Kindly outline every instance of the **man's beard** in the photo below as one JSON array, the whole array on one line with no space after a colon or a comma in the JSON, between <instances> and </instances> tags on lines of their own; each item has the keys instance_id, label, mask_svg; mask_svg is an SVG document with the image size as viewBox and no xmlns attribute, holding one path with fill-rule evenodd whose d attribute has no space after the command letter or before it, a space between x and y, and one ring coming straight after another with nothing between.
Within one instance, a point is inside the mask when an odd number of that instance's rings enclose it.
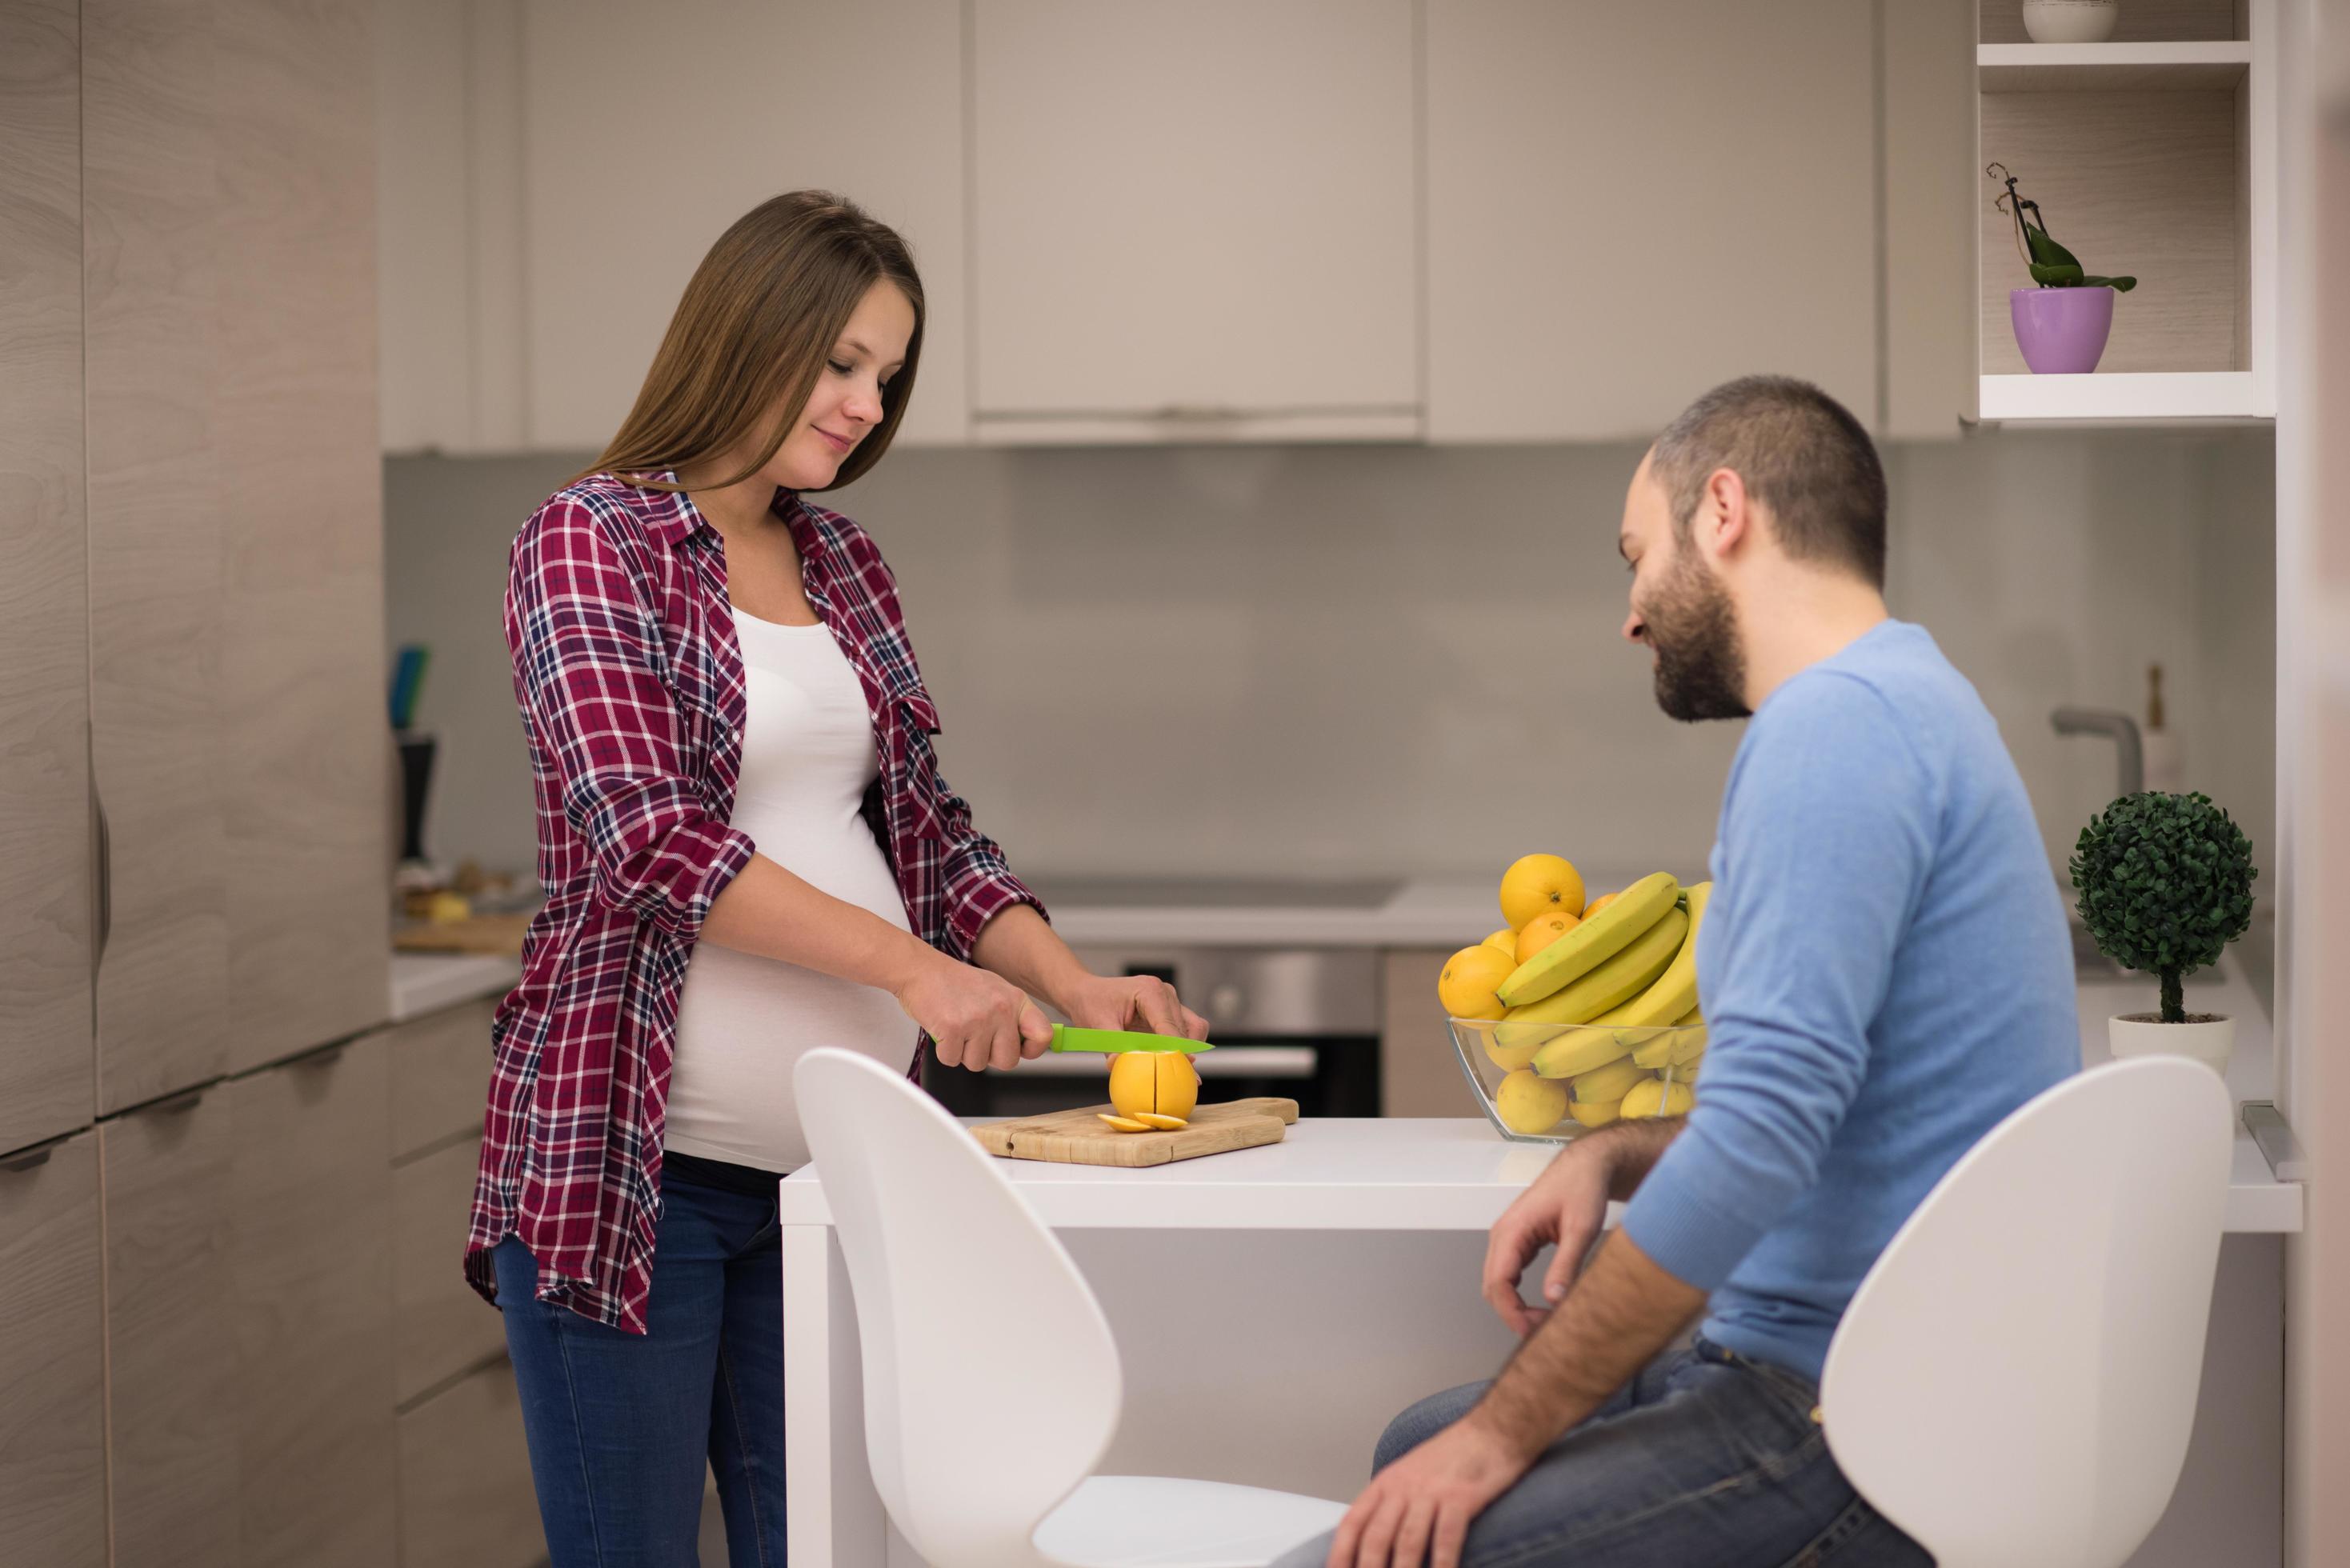
<instances>
[{"instance_id":1,"label":"man's beard","mask_svg":"<svg viewBox=\"0 0 2350 1568\"><path fill-rule=\"evenodd\" d=\"M1684 722L1750 717L1744 696L1745 664L1738 636L1735 609L1720 580L1692 556L1683 556L1643 614L1647 639L1656 657L1655 686L1658 703L1669 717Z\"/></svg>"}]
</instances>

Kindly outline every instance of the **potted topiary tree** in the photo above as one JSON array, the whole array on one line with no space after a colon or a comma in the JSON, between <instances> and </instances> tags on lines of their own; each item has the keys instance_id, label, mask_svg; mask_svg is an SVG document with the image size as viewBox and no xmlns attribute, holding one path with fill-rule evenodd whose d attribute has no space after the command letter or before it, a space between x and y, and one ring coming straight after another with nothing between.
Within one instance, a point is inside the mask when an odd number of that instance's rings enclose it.
<instances>
[{"instance_id":1,"label":"potted topiary tree","mask_svg":"<svg viewBox=\"0 0 2350 1568\"><path fill-rule=\"evenodd\" d=\"M2187 1013L2183 1005L2183 976L2216 961L2226 945L2246 931L2251 909L2251 885L2257 876L2250 841L2225 811L2204 795L2145 792L2117 798L2083 829L2069 866L2081 915L2100 950L2127 969L2160 977L2160 1012L2116 1016L2108 1024L2115 1056L2163 1053L2190 1055L2223 1071L2233 1044L2233 1020L2221 1015Z\"/></svg>"},{"instance_id":2,"label":"potted topiary tree","mask_svg":"<svg viewBox=\"0 0 2350 1568\"><path fill-rule=\"evenodd\" d=\"M2013 218L2019 248L2035 286L2010 290L2012 325L2022 357L2035 374L2087 373L2095 369L2110 333L2116 296L2137 286L2135 276L2088 275L2074 254L2050 236L2038 203L2017 192L2018 179L1997 162L1987 166L1987 176L2005 186L1993 206Z\"/></svg>"}]
</instances>

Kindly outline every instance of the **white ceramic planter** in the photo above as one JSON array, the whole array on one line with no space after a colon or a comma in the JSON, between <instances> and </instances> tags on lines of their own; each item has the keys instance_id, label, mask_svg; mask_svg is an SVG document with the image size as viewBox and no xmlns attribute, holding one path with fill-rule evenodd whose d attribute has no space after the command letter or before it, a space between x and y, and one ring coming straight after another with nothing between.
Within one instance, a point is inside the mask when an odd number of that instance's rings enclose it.
<instances>
[{"instance_id":1,"label":"white ceramic planter","mask_svg":"<svg viewBox=\"0 0 2350 1568\"><path fill-rule=\"evenodd\" d=\"M2109 1021L2109 1044L2115 1058L2156 1054L2178 1054L2191 1057L2224 1075L2234 1044L2233 1019L2224 1016L2209 1017L2207 1021L2170 1023L2161 1023L2158 1012L2113 1016Z\"/></svg>"}]
</instances>

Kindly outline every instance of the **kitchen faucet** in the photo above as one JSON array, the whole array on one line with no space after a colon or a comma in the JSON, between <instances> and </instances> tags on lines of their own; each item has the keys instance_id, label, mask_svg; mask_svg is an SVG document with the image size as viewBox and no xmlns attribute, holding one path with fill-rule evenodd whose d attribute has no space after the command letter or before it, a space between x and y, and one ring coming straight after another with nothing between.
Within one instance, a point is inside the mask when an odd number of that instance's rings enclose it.
<instances>
[{"instance_id":1,"label":"kitchen faucet","mask_svg":"<svg viewBox=\"0 0 2350 1568\"><path fill-rule=\"evenodd\" d=\"M2144 786L2143 750L2138 725L2129 715L2120 711L2060 707L2051 714L2055 732L2062 735L2094 733L2111 735L2116 745L2118 772L2118 794L2128 795L2141 792Z\"/></svg>"}]
</instances>

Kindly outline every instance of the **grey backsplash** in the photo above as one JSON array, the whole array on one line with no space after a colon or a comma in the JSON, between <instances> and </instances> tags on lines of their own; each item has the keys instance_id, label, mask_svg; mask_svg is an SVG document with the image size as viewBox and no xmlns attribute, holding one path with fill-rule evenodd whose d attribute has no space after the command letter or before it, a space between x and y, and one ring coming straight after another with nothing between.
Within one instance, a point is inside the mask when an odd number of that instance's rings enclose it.
<instances>
[{"instance_id":1,"label":"grey backsplash","mask_svg":"<svg viewBox=\"0 0 2350 1568\"><path fill-rule=\"evenodd\" d=\"M832 502L874 533L899 576L917 649L943 711L945 771L1018 866L1043 872L1330 877L1490 874L1523 851L1550 847L1593 865L1700 871L1737 728L1673 724L1652 705L1647 657L1620 640L1627 578L1613 545L1633 447L1298 447L900 451ZM2008 739L2060 866L2083 819L2112 794L2112 747L2053 734L2046 715L2060 701L2142 710L2147 663L2160 660L2191 782L2233 810L2268 865L2273 815L2272 441L2257 432L2012 432L1889 449L1895 613L1924 622L1980 689ZM507 545L527 514L587 457L395 458L385 462L390 635L434 648L418 720L442 738L429 840L437 858L525 867L535 844L527 771L498 618Z\"/></svg>"}]
</instances>

